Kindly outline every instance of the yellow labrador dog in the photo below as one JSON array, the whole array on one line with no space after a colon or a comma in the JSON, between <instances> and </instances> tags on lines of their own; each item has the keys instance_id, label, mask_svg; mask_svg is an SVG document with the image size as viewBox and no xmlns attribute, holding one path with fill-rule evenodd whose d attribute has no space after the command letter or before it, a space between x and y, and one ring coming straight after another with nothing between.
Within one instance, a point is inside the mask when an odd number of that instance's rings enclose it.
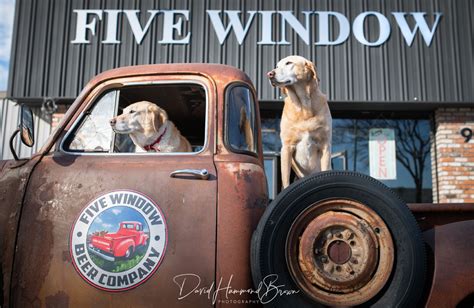
<instances>
[{"instance_id":1,"label":"yellow labrador dog","mask_svg":"<svg viewBox=\"0 0 474 308\"><path fill-rule=\"evenodd\" d=\"M300 178L315 172L329 170L331 166L332 119L328 105L326 95L321 92L319 86L319 79L314 64L310 61L300 56L290 56L279 61L276 68L267 73L269 79L272 86L281 88L282 92L286 95L281 122L281 131L280 135L282 143L281 156L281 166L283 189L289 185L291 167Z\"/></svg>"},{"instance_id":2,"label":"yellow labrador dog","mask_svg":"<svg viewBox=\"0 0 474 308\"><path fill-rule=\"evenodd\" d=\"M151 102L145 101L140 101L130 105L123 110L123 114L117 116L110 120L110 125L115 132L121 134L128 134L136 146L148 152L191 152L192 148L188 140L184 138L174 124L168 118L166 111Z\"/></svg>"}]
</instances>

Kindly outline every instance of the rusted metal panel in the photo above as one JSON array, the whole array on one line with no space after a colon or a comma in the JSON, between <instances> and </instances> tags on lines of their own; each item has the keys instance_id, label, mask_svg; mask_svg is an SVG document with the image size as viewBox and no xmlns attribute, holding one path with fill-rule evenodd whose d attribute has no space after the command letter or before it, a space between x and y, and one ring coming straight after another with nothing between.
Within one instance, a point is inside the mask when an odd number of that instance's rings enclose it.
<instances>
[{"instance_id":1,"label":"rusted metal panel","mask_svg":"<svg viewBox=\"0 0 474 308\"><path fill-rule=\"evenodd\" d=\"M452 223L470 220L474 220L474 203L470 203L456 204L452 203L448 204L423 204L410 204L408 205L415 217L422 230L427 230L435 227Z\"/></svg>"},{"instance_id":2,"label":"rusted metal panel","mask_svg":"<svg viewBox=\"0 0 474 308\"><path fill-rule=\"evenodd\" d=\"M62 304L67 303L72 306L109 305L165 305L171 301L182 307L211 306L206 296L184 296L192 286L179 279L179 275L192 274L200 276L202 286L210 286L214 280L216 263L217 181L213 157L215 146L215 112L216 92L215 83L209 75L217 75L227 68L218 67L210 68L192 67L152 66L147 67L123 69L105 74L94 79L87 87L65 117L58 131L52 135L40 152L44 156L33 174L29 184L18 236L18 250L16 255L11 290L13 298L5 303L18 306L46 305L50 303ZM208 87L208 141L205 149L198 154L185 156L135 155L72 155L58 151L61 138L92 100L101 92L120 81L181 80L197 79ZM169 228L168 246L162 263L155 274L144 284L130 291L113 294L107 294L87 284L74 269L69 251L69 233L79 212L96 196L115 189L135 190L145 194L157 203L163 211ZM170 178L170 172L184 167L194 169L207 169L211 175L209 180L193 180L181 178ZM37 259L45 260L38 264Z\"/></svg>"},{"instance_id":3,"label":"rusted metal panel","mask_svg":"<svg viewBox=\"0 0 474 308\"><path fill-rule=\"evenodd\" d=\"M263 162L260 125L258 120L256 131L258 157L234 153L225 144L225 110L226 88L235 81L245 84L246 83L255 97L255 91L249 79L237 71L230 70L216 79L218 103L217 108L217 153L214 158L218 175L217 247L217 255L216 282L222 281L224 285L232 278L231 285L234 290L247 290L252 288L250 261L250 243L252 235L264 210L268 203L268 197ZM257 299L255 295L248 292L241 294L227 294L223 292L218 292L218 306L226 306L227 300L249 300L248 304L252 304ZM259 119L259 113L258 103L255 99L256 106L255 111Z\"/></svg>"},{"instance_id":4,"label":"rusted metal panel","mask_svg":"<svg viewBox=\"0 0 474 308\"><path fill-rule=\"evenodd\" d=\"M268 201L264 171L259 161L250 158L248 162L236 161L217 161L216 166L218 174L218 185L219 189L218 196L217 227L217 256L216 283L222 282L221 289L229 284L232 290L248 290L253 288L250 269L250 245L252 234L255 229ZM241 294L226 294L227 292L222 291L217 294L217 305L221 307L232 304L232 300L245 301L249 304L258 304L256 295L246 291Z\"/></svg>"},{"instance_id":5,"label":"rusted metal panel","mask_svg":"<svg viewBox=\"0 0 474 308\"><path fill-rule=\"evenodd\" d=\"M10 287L15 255L15 248L19 222L22 216L22 208L24 193L32 170L39 161L39 157L36 156L28 161L23 160L19 162L12 161L2 162L2 171L0 175L0 260L1 264L0 271L2 275L2 280L0 284L2 288L0 296L0 304L5 303L6 307L10 300Z\"/></svg>"},{"instance_id":6,"label":"rusted metal panel","mask_svg":"<svg viewBox=\"0 0 474 308\"><path fill-rule=\"evenodd\" d=\"M182 179L171 179L168 174L184 164L181 157L131 156L117 158L103 157L76 157L54 153L43 158L33 174L29 184L18 235L18 248L15 258L15 268L12 280L12 305L20 307L44 305L60 293L66 297L70 306L114 305L123 306L147 306L150 302L160 306L172 302L184 307L209 306L206 296L188 297L178 302L180 288L172 281L175 276L191 273L200 276L202 285L211 285L214 279L215 267L216 192L217 184L211 155L186 160L186 167L199 169L206 168L213 177L209 181ZM163 261L154 275L145 283L132 290L113 294L108 294L87 284L74 269L69 252L69 234L80 211L94 198L103 193L117 189L126 189L138 191L150 197L163 211L168 227L169 238ZM184 292L190 288L187 284Z\"/></svg>"},{"instance_id":7,"label":"rusted metal panel","mask_svg":"<svg viewBox=\"0 0 474 308\"><path fill-rule=\"evenodd\" d=\"M428 231L424 232L424 237L430 248L433 255L433 278L426 305L427 308L443 307L455 307L464 299L468 296L474 294L474 283L472 278L474 277L474 266L472 256L474 256L474 220L453 223L436 227Z\"/></svg>"}]
</instances>

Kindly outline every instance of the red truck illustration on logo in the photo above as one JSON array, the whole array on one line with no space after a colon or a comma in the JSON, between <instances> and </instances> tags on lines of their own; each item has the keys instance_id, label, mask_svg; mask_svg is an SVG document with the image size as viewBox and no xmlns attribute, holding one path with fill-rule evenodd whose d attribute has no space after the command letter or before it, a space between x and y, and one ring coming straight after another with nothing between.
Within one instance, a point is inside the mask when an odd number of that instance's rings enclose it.
<instances>
[{"instance_id":1,"label":"red truck illustration on logo","mask_svg":"<svg viewBox=\"0 0 474 308\"><path fill-rule=\"evenodd\" d=\"M94 254L108 261L114 262L116 258L122 257L126 259L130 258L139 246L148 246L149 235L143 231L143 227L140 222L132 221L120 222L120 228L116 233L96 234L91 237L89 245L89 251Z\"/></svg>"}]
</instances>

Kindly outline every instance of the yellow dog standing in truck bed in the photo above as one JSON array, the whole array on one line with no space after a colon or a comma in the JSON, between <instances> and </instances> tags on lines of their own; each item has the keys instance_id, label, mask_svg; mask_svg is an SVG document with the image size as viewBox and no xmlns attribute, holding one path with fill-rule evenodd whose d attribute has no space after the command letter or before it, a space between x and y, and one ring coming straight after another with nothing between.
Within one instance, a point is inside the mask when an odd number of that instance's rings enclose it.
<instances>
[{"instance_id":1,"label":"yellow dog standing in truck bed","mask_svg":"<svg viewBox=\"0 0 474 308\"><path fill-rule=\"evenodd\" d=\"M319 86L319 79L314 64L310 61L300 56L289 56L279 61L276 68L267 73L272 86L280 87L286 96L281 122L281 131L280 135L282 143L281 156L281 168L283 189L289 185L291 167L300 178L315 172L330 170L331 164L332 119L328 105L326 95L321 92Z\"/></svg>"}]
</instances>

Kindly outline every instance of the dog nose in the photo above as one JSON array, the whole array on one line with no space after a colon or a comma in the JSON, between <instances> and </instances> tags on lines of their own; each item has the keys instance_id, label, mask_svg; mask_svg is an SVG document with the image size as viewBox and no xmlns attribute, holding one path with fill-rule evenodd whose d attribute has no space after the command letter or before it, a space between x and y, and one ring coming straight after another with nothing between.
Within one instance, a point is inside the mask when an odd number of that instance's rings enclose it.
<instances>
[{"instance_id":1,"label":"dog nose","mask_svg":"<svg viewBox=\"0 0 474 308\"><path fill-rule=\"evenodd\" d=\"M268 72L267 75L268 78L272 78L276 75L275 74L274 70L272 70Z\"/></svg>"},{"instance_id":2,"label":"dog nose","mask_svg":"<svg viewBox=\"0 0 474 308\"><path fill-rule=\"evenodd\" d=\"M109 121L111 126L114 126L116 123L116 119L114 118L110 120Z\"/></svg>"}]
</instances>

